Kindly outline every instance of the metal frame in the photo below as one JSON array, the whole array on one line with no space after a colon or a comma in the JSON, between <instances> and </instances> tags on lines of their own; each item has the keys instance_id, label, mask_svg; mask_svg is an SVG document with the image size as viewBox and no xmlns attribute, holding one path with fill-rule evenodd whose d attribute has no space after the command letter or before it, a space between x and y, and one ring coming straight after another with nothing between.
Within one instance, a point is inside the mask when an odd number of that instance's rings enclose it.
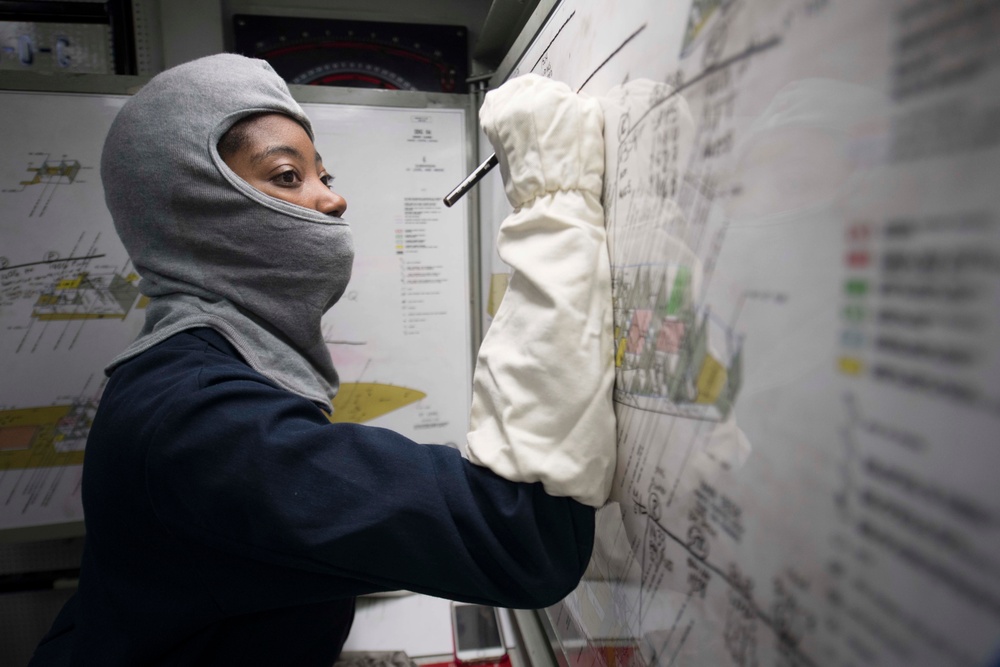
<instances>
[{"instance_id":1,"label":"metal frame","mask_svg":"<svg viewBox=\"0 0 1000 667\"><path fill-rule=\"evenodd\" d=\"M485 335L483 316L483 255L481 213L481 203L478 188L473 188L467 196L468 201L470 226L469 241L470 265L470 284L473 291L470 295L471 330L472 336L472 368L475 369L479 348ZM471 173L479 163L481 135L478 119L478 111L482 104L485 93L483 85L474 82L469 84L467 123L467 134L470 139L468 143L469 149L467 173Z\"/></svg>"},{"instance_id":2,"label":"metal frame","mask_svg":"<svg viewBox=\"0 0 1000 667\"><path fill-rule=\"evenodd\" d=\"M522 31L492 75L489 80L489 88L496 88L506 80L521 58L524 53L532 44L549 17L562 0L539 0L538 4L526 23Z\"/></svg>"},{"instance_id":3,"label":"metal frame","mask_svg":"<svg viewBox=\"0 0 1000 667\"><path fill-rule=\"evenodd\" d=\"M146 76L100 74L62 74L52 75L28 72L8 71L0 71L0 91L11 91L116 95L132 95L151 78Z\"/></svg>"},{"instance_id":4,"label":"metal frame","mask_svg":"<svg viewBox=\"0 0 1000 667\"><path fill-rule=\"evenodd\" d=\"M5 529L0 530L0 544L24 543L85 537L85 523L80 521Z\"/></svg>"},{"instance_id":5,"label":"metal frame","mask_svg":"<svg viewBox=\"0 0 1000 667\"><path fill-rule=\"evenodd\" d=\"M519 634L523 644L522 650L524 659L530 667L555 667L559 662L553 648L558 645L549 623L542 610L512 610Z\"/></svg>"}]
</instances>

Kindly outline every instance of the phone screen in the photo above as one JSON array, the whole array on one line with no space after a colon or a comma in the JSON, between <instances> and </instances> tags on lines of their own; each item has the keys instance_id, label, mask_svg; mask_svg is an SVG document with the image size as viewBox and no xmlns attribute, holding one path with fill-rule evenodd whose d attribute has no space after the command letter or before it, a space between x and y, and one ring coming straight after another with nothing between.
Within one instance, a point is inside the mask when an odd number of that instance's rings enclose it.
<instances>
[{"instance_id":1,"label":"phone screen","mask_svg":"<svg viewBox=\"0 0 1000 667\"><path fill-rule=\"evenodd\" d=\"M491 648L497 648L502 649L503 645L501 640L496 613L492 607L460 604L454 606L456 643L458 652L473 651L477 652Z\"/></svg>"}]
</instances>

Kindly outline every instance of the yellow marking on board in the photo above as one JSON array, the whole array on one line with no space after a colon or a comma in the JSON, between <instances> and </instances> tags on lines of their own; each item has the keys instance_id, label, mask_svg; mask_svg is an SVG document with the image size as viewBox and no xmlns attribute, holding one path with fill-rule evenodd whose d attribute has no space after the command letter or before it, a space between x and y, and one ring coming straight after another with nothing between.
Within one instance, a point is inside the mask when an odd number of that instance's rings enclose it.
<instances>
[{"instance_id":1,"label":"yellow marking on board","mask_svg":"<svg viewBox=\"0 0 1000 667\"><path fill-rule=\"evenodd\" d=\"M507 288L510 280L510 275L506 273L491 274L489 293L487 307L487 311L491 317L495 317Z\"/></svg>"},{"instance_id":2,"label":"yellow marking on board","mask_svg":"<svg viewBox=\"0 0 1000 667\"><path fill-rule=\"evenodd\" d=\"M843 374L854 376L860 375L864 369L864 365L861 359L853 357L841 357L838 361L838 368Z\"/></svg>"},{"instance_id":3,"label":"yellow marking on board","mask_svg":"<svg viewBox=\"0 0 1000 667\"><path fill-rule=\"evenodd\" d=\"M77 278L73 279L64 279L59 281L56 285L56 289L64 290L69 289L75 289L79 288L82 281L82 276L78 276Z\"/></svg>"},{"instance_id":4,"label":"yellow marking on board","mask_svg":"<svg viewBox=\"0 0 1000 667\"><path fill-rule=\"evenodd\" d=\"M621 367L623 363L624 357L626 350L627 342L627 338L623 337L619 339L619 341L616 353L615 360L616 367Z\"/></svg>"},{"instance_id":5,"label":"yellow marking on board","mask_svg":"<svg viewBox=\"0 0 1000 667\"><path fill-rule=\"evenodd\" d=\"M416 402L426 397L425 393L414 389L379 383L343 383L332 402L334 413L329 419L333 423L364 423L388 413Z\"/></svg>"},{"instance_id":6,"label":"yellow marking on board","mask_svg":"<svg viewBox=\"0 0 1000 667\"><path fill-rule=\"evenodd\" d=\"M137 309L145 309L148 305L151 299L145 295L141 295L134 307Z\"/></svg>"},{"instance_id":7,"label":"yellow marking on board","mask_svg":"<svg viewBox=\"0 0 1000 667\"><path fill-rule=\"evenodd\" d=\"M72 409L71 405L55 406L0 411L0 470L40 468L82 464L84 457L83 450L62 452L56 451L54 444L64 438L56 430L59 421L68 415Z\"/></svg>"},{"instance_id":8,"label":"yellow marking on board","mask_svg":"<svg viewBox=\"0 0 1000 667\"><path fill-rule=\"evenodd\" d=\"M727 372L724 366L711 355L706 355L696 383L698 394L695 402L705 404L715 403L719 395L725 386L727 378Z\"/></svg>"}]
</instances>

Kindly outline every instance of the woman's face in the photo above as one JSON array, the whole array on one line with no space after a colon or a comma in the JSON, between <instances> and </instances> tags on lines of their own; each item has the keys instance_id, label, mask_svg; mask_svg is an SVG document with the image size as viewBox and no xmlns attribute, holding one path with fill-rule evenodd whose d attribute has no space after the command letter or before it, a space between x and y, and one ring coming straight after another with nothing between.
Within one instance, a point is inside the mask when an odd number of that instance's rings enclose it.
<instances>
[{"instance_id":1,"label":"woman's face","mask_svg":"<svg viewBox=\"0 0 1000 667\"><path fill-rule=\"evenodd\" d=\"M346 200L331 190L333 178L323 167L322 161L305 129L293 119L282 114L275 113L252 117L245 125L246 140L232 153L219 152L226 164L240 177L259 191L285 201L333 216L342 217L347 207Z\"/></svg>"}]
</instances>

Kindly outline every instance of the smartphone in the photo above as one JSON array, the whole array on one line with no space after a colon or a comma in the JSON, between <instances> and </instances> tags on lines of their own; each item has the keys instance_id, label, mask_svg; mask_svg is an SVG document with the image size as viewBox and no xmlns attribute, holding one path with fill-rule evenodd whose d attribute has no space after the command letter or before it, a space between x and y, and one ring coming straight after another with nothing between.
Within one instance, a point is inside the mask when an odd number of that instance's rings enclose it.
<instances>
[{"instance_id":1,"label":"smartphone","mask_svg":"<svg viewBox=\"0 0 1000 667\"><path fill-rule=\"evenodd\" d=\"M459 663L494 662L499 661L506 655L506 651L497 610L489 606L456 602L451 602L452 622L455 656Z\"/></svg>"}]
</instances>

